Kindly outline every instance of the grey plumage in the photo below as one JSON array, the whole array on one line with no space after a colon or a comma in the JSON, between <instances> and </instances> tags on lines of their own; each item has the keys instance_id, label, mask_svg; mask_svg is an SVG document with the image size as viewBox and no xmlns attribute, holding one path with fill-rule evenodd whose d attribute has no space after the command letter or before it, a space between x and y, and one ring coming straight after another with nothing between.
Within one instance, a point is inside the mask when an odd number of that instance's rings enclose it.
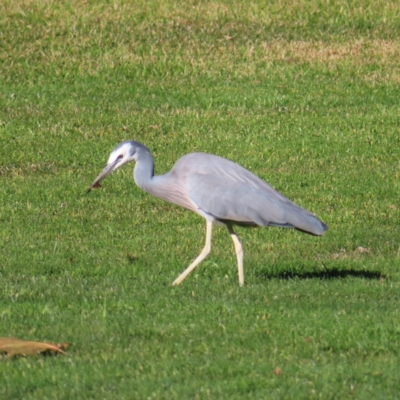
<instances>
[{"instance_id":1,"label":"grey plumage","mask_svg":"<svg viewBox=\"0 0 400 400\"><path fill-rule=\"evenodd\" d=\"M213 223L221 223L226 225L234 243L238 262L240 284L244 284L243 257L243 250L239 240L233 229L232 225L253 226L275 226L296 229L314 235L321 235L328 227L313 214L292 202L250 171L231 161L211 154L203 153L190 153L180 158L169 172L164 175L154 176L154 161L149 149L137 141L128 141L119 144L111 153L106 167L93 183L89 190L97 185L107 175L127 162L134 160L136 164L134 170L134 180L141 189L164 200L193 211L207 219L207 228L206 245L201 253L193 263L173 283L178 284L211 252L211 231Z\"/></svg>"}]
</instances>

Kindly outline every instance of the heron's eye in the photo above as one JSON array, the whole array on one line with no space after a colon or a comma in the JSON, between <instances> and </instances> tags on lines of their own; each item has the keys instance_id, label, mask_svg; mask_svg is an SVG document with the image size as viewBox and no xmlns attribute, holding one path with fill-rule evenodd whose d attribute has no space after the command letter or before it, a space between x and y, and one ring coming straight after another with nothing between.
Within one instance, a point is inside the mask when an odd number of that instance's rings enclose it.
<instances>
[{"instance_id":1,"label":"heron's eye","mask_svg":"<svg viewBox=\"0 0 400 400\"><path fill-rule=\"evenodd\" d=\"M121 153L117 158L117 160L119 160L123 158L123 156Z\"/></svg>"}]
</instances>

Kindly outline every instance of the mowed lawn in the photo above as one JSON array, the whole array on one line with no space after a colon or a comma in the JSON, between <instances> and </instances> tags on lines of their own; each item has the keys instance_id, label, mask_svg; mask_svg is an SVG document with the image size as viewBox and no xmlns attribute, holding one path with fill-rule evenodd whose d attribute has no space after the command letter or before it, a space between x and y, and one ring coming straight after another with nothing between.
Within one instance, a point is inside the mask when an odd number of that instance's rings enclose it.
<instances>
[{"instance_id":1,"label":"mowed lawn","mask_svg":"<svg viewBox=\"0 0 400 400\"><path fill-rule=\"evenodd\" d=\"M400 66L400 5L396 0L319 1L315 0L265 1L107 1L3 0L0 5L0 336L70 344L66 355L0 358L0 399L397 399L400 391ZM104 166L113 147L127 138L142 142L153 151L156 174L166 173L180 156L193 151L204 151L226 157L246 167L330 226L322 238L280 228L236 229L244 246L245 286L239 288L234 248L225 226L214 228L212 254L177 288L170 284L200 252L205 242L205 222L201 217L144 193L132 182L132 164L109 176L101 189L85 192Z\"/></svg>"}]
</instances>

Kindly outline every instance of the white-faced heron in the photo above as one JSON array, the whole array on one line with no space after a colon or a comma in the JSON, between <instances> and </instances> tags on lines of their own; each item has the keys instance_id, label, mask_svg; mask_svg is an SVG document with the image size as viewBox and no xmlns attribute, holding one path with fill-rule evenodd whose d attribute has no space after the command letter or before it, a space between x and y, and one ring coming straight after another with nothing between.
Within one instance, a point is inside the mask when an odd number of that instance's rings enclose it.
<instances>
[{"instance_id":1,"label":"white-faced heron","mask_svg":"<svg viewBox=\"0 0 400 400\"><path fill-rule=\"evenodd\" d=\"M220 223L226 225L233 241L237 259L239 280L240 285L244 285L243 249L238 237L233 229L233 225L250 226L275 226L295 229L314 235L321 235L329 228L313 214L292 202L261 179L243 167L233 162L215 155L204 153L190 153L180 158L168 173L158 176L154 175L154 162L150 150L141 143L134 141L126 141L117 145L110 155L107 165L90 187L88 192L110 173L132 160L136 162L134 170L134 180L139 187L146 192L167 201L195 212L206 219L206 243L200 254L189 266L172 284L178 285L207 257L211 250L212 223Z\"/></svg>"}]
</instances>

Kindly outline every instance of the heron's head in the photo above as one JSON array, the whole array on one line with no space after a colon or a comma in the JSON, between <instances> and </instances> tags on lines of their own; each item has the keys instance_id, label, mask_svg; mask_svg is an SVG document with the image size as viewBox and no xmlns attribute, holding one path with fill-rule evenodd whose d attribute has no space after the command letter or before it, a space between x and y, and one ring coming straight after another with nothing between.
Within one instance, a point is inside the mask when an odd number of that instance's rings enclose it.
<instances>
[{"instance_id":1,"label":"heron's head","mask_svg":"<svg viewBox=\"0 0 400 400\"><path fill-rule=\"evenodd\" d=\"M133 160L137 161L137 151L141 144L133 141L127 141L121 143L114 148L110 155L106 166L93 183L89 188L87 192L90 192L92 188L100 186L100 181L104 179L107 175L116 170L128 162Z\"/></svg>"}]
</instances>

